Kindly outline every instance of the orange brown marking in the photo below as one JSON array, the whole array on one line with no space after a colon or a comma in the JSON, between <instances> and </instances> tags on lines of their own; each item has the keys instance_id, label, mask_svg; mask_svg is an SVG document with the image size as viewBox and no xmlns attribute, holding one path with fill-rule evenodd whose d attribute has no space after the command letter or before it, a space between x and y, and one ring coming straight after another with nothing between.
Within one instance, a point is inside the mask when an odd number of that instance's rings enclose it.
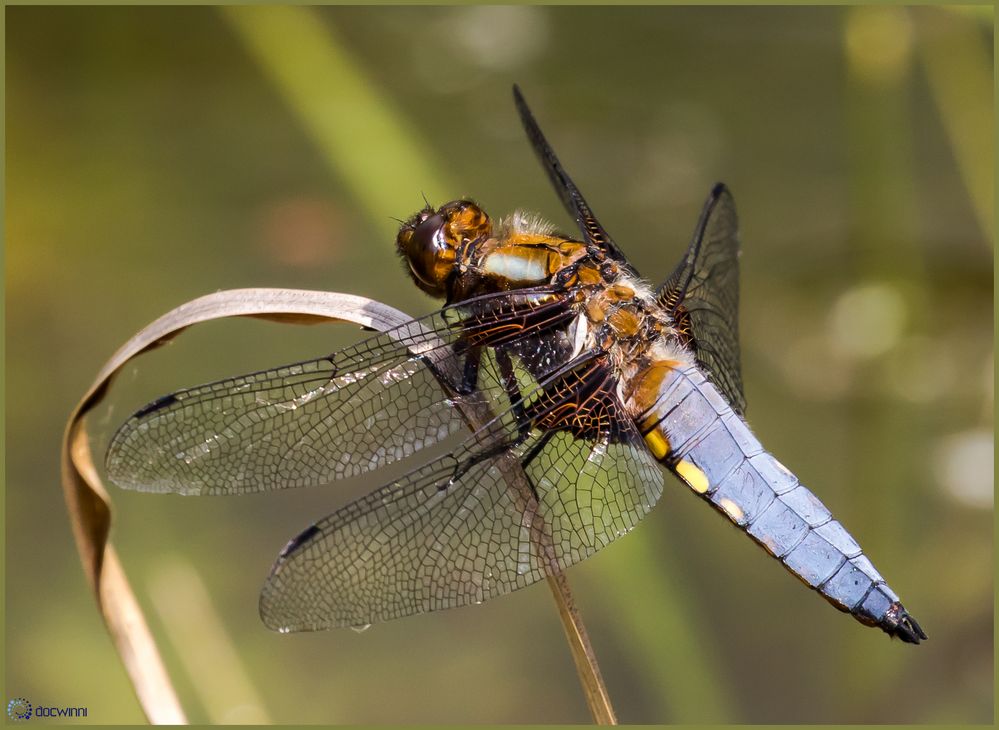
<instances>
[{"instance_id":1,"label":"orange brown marking","mask_svg":"<svg viewBox=\"0 0 999 730\"><path fill-rule=\"evenodd\" d=\"M596 285L602 283L603 279L598 269L592 266L583 265L578 268L577 273L580 282L585 285Z\"/></svg>"},{"instance_id":2,"label":"orange brown marking","mask_svg":"<svg viewBox=\"0 0 999 730\"><path fill-rule=\"evenodd\" d=\"M664 381L679 364L677 361L665 360L655 362L629 379L627 386L623 394L633 413L640 414L645 414L652 408L659 399ZM642 424L643 430L654 425L655 419L644 418Z\"/></svg>"},{"instance_id":3,"label":"orange brown marking","mask_svg":"<svg viewBox=\"0 0 999 730\"><path fill-rule=\"evenodd\" d=\"M635 336L638 332L641 321L636 313L631 308L619 308L608 316L608 321L611 326L619 336L627 338Z\"/></svg>"},{"instance_id":4,"label":"orange brown marking","mask_svg":"<svg viewBox=\"0 0 999 730\"><path fill-rule=\"evenodd\" d=\"M608 297L612 301L627 301L632 300L635 296L635 291L630 287L620 284L614 284L607 288L606 292Z\"/></svg>"},{"instance_id":5,"label":"orange brown marking","mask_svg":"<svg viewBox=\"0 0 999 730\"><path fill-rule=\"evenodd\" d=\"M557 250L565 240L556 236L527 232L514 232L503 239L504 245L516 246L545 247Z\"/></svg>"},{"instance_id":6,"label":"orange brown marking","mask_svg":"<svg viewBox=\"0 0 999 730\"><path fill-rule=\"evenodd\" d=\"M585 246L577 242L567 241L563 241L558 248L558 264L556 268L553 268L553 274L564 267L575 263L583 258L587 255L587 250Z\"/></svg>"},{"instance_id":7,"label":"orange brown marking","mask_svg":"<svg viewBox=\"0 0 999 730\"><path fill-rule=\"evenodd\" d=\"M600 297L593 297L588 300L585 303L586 314L590 321L595 323L603 321L606 316L606 309Z\"/></svg>"},{"instance_id":8,"label":"orange brown marking","mask_svg":"<svg viewBox=\"0 0 999 730\"><path fill-rule=\"evenodd\" d=\"M491 225L488 215L481 209L473 205L463 205L448 212L444 226L444 235L450 240L458 244L474 240L478 238L488 236L491 231Z\"/></svg>"}]
</instances>

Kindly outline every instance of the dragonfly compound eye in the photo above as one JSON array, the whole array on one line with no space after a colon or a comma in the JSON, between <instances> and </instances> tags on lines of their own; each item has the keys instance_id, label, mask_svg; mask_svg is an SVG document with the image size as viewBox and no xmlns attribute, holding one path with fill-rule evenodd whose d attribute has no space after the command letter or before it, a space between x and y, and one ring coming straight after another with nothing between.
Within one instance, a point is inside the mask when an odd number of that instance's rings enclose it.
<instances>
[{"instance_id":1,"label":"dragonfly compound eye","mask_svg":"<svg viewBox=\"0 0 999 730\"><path fill-rule=\"evenodd\" d=\"M445 283L455 261L456 248L445 236L445 218L439 213L427 215L425 211L416 215L402 226L397 237L397 250L406 262L413 279L420 288L432 296L442 296L446 293Z\"/></svg>"}]
</instances>

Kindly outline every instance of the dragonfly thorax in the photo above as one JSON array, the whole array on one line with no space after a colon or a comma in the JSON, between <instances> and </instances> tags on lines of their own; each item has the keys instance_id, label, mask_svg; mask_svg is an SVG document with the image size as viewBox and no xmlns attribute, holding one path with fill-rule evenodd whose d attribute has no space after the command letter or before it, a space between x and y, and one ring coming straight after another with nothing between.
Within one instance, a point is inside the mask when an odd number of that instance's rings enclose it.
<instances>
[{"instance_id":1,"label":"dragonfly thorax","mask_svg":"<svg viewBox=\"0 0 999 730\"><path fill-rule=\"evenodd\" d=\"M690 355L679 341L670 315L658 305L652 292L641 280L628 276L620 276L615 280L590 287L579 307L591 333L591 346L606 351L613 369L622 381L626 381L655 362L688 360ZM584 268L580 273L585 277L587 272Z\"/></svg>"}]
</instances>

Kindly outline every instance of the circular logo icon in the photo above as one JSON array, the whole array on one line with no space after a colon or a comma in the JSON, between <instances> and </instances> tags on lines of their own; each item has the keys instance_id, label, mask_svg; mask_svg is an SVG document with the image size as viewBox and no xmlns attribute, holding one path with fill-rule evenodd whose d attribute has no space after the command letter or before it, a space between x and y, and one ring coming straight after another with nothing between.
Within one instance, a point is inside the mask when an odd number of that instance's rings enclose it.
<instances>
[{"instance_id":1,"label":"circular logo icon","mask_svg":"<svg viewBox=\"0 0 999 730\"><path fill-rule=\"evenodd\" d=\"M23 698L14 698L8 702L7 711L9 717L13 720L29 720L32 714L32 706L30 702Z\"/></svg>"}]
</instances>

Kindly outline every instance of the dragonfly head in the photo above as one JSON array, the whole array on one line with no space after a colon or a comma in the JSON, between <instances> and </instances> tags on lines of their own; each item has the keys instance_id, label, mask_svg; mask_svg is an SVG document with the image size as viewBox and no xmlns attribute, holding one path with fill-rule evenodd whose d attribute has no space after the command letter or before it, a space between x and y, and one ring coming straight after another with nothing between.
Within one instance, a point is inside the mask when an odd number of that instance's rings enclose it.
<instances>
[{"instance_id":1,"label":"dragonfly head","mask_svg":"<svg viewBox=\"0 0 999 730\"><path fill-rule=\"evenodd\" d=\"M447 203L435 210L429 206L418 212L403 224L397 236L396 244L398 252L408 265L408 269L416 284L425 292L436 297L444 297L447 292L447 281L455 267L461 247L471 242L484 239L491 235L491 222L487 214L476 204L466 199Z\"/></svg>"}]
</instances>

